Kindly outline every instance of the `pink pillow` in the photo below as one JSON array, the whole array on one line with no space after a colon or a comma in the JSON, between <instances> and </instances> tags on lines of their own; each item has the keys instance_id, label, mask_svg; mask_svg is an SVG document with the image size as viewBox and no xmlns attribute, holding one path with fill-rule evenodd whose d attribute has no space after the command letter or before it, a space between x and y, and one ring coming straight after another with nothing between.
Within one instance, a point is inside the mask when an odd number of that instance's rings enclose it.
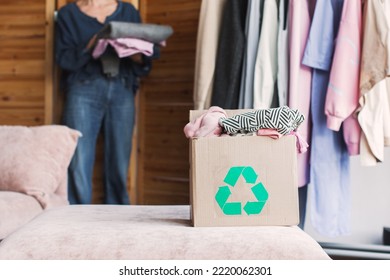
<instances>
[{"instance_id":1,"label":"pink pillow","mask_svg":"<svg viewBox=\"0 0 390 280\"><path fill-rule=\"evenodd\" d=\"M50 207L68 203L66 189L67 169L76 147L78 139L82 133L64 126L58 125L47 125L45 126L28 127L20 126L0 126L0 190L19 192L35 197L44 209Z\"/></svg>"}]
</instances>

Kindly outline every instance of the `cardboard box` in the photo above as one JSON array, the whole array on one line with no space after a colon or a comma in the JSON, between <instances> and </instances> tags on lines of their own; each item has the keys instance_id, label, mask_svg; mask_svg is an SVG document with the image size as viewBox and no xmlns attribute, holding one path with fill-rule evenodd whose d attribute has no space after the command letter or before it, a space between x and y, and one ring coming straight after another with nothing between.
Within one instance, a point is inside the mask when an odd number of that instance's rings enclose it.
<instances>
[{"instance_id":1,"label":"cardboard box","mask_svg":"<svg viewBox=\"0 0 390 280\"><path fill-rule=\"evenodd\" d=\"M228 137L212 137L194 138L190 140L190 197L192 222L194 226L249 226L272 225L297 225L299 220L296 141L295 136L284 136L277 140L262 136L232 136ZM190 121L199 115L204 111L190 111ZM229 116L242 112L238 110L227 110Z\"/></svg>"}]
</instances>

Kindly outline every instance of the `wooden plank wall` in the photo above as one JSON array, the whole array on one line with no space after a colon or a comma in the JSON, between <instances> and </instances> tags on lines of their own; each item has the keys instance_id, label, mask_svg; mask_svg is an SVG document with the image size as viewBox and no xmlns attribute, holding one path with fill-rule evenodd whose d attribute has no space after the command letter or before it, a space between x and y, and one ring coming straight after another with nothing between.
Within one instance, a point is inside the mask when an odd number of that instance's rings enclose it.
<instances>
[{"instance_id":1,"label":"wooden plank wall","mask_svg":"<svg viewBox=\"0 0 390 280\"><path fill-rule=\"evenodd\" d=\"M174 30L173 36L168 39L166 48L162 48L161 58L155 62L150 76L143 80L140 92L139 121L139 136L137 186L139 204L189 204L189 181L188 142L183 133L183 128L188 121L189 110L193 107L192 98L197 29L201 0L189 0L140 0L140 6L141 14L144 22L171 25Z\"/></svg>"},{"instance_id":2,"label":"wooden plank wall","mask_svg":"<svg viewBox=\"0 0 390 280\"><path fill-rule=\"evenodd\" d=\"M46 30L48 23L46 20L46 0L2 0L0 3L0 125L26 125L31 126L45 124L45 109L51 105L44 103L51 100L46 100L46 56L47 41Z\"/></svg>"}]
</instances>

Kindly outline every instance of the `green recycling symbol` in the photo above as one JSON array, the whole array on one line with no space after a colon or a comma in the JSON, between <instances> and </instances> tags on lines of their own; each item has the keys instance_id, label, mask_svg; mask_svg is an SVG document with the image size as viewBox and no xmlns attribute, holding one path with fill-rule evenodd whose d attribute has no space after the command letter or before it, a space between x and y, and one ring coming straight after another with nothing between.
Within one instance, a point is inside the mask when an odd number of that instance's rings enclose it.
<instances>
[{"instance_id":1,"label":"green recycling symbol","mask_svg":"<svg viewBox=\"0 0 390 280\"><path fill-rule=\"evenodd\" d=\"M258 176L255 172L253 168L249 166L238 166L230 168L224 180L224 182L229 186L220 186L216 194L215 198L218 204L225 215L242 215L242 209L249 215L253 215L260 214L265 204L268 199L268 193L263 184L260 182L256 184ZM241 175L245 179L246 183L255 185L251 189L257 201L247 201L243 208L241 202L227 202L231 194L230 187L234 188Z\"/></svg>"}]
</instances>

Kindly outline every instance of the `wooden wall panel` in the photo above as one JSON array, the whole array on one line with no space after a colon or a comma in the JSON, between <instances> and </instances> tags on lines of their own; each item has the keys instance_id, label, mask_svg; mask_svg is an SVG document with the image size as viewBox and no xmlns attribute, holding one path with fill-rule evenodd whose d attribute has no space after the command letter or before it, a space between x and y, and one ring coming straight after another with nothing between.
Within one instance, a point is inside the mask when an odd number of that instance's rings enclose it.
<instances>
[{"instance_id":1,"label":"wooden wall panel","mask_svg":"<svg viewBox=\"0 0 390 280\"><path fill-rule=\"evenodd\" d=\"M45 45L44 41L40 38L18 38L14 37L14 38L3 39L1 42L1 48L0 59L4 59L8 60L15 59L40 59L44 56L45 50Z\"/></svg>"},{"instance_id":2,"label":"wooden wall panel","mask_svg":"<svg viewBox=\"0 0 390 280\"><path fill-rule=\"evenodd\" d=\"M0 3L0 125L40 125L45 123L46 114L46 110L48 106L46 98L46 67L47 63L46 58L46 42L48 38L46 34L47 22L47 8L45 0L2 0Z\"/></svg>"},{"instance_id":3,"label":"wooden wall panel","mask_svg":"<svg viewBox=\"0 0 390 280\"><path fill-rule=\"evenodd\" d=\"M188 141L183 134L183 128L188 121L189 110L193 107L192 95L195 60L196 40L199 13L201 1L171 0L150 1L140 0L140 10L144 22L171 25L174 30L173 36L168 39L166 48L162 48L161 58L155 61L150 76L143 80L140 92L138 165L137 187L139 204L189 204L189 176Z\"/></svg>"},{"instance_id":4,"label":"wooden wall panel","mask_svg":"<svg viewBox=\"0 0 390 280\"><path fill-rule=\"evenodd\" d=\"M25 79L21 83L19 79L14 79L8 78L0 81L0 102L2 108L7 108L11 109L16 108L27 108L29 107L38 108L42 106L42 93L44 90L44 82L37 79Z\"/></svg>"},{"instance_id":5,"label":"wooden wall panel","mask_svg":"<svg viewBox=\"0 0 390 280\"><path fill-rule=\"evenodd\" d=\"M34 107L26 108L17 108L0 108L0 115L1 125L16 125L33 126L42 125L44 122L44 112L43 108L32 108Z\"/></svg>"}]
</instances>

